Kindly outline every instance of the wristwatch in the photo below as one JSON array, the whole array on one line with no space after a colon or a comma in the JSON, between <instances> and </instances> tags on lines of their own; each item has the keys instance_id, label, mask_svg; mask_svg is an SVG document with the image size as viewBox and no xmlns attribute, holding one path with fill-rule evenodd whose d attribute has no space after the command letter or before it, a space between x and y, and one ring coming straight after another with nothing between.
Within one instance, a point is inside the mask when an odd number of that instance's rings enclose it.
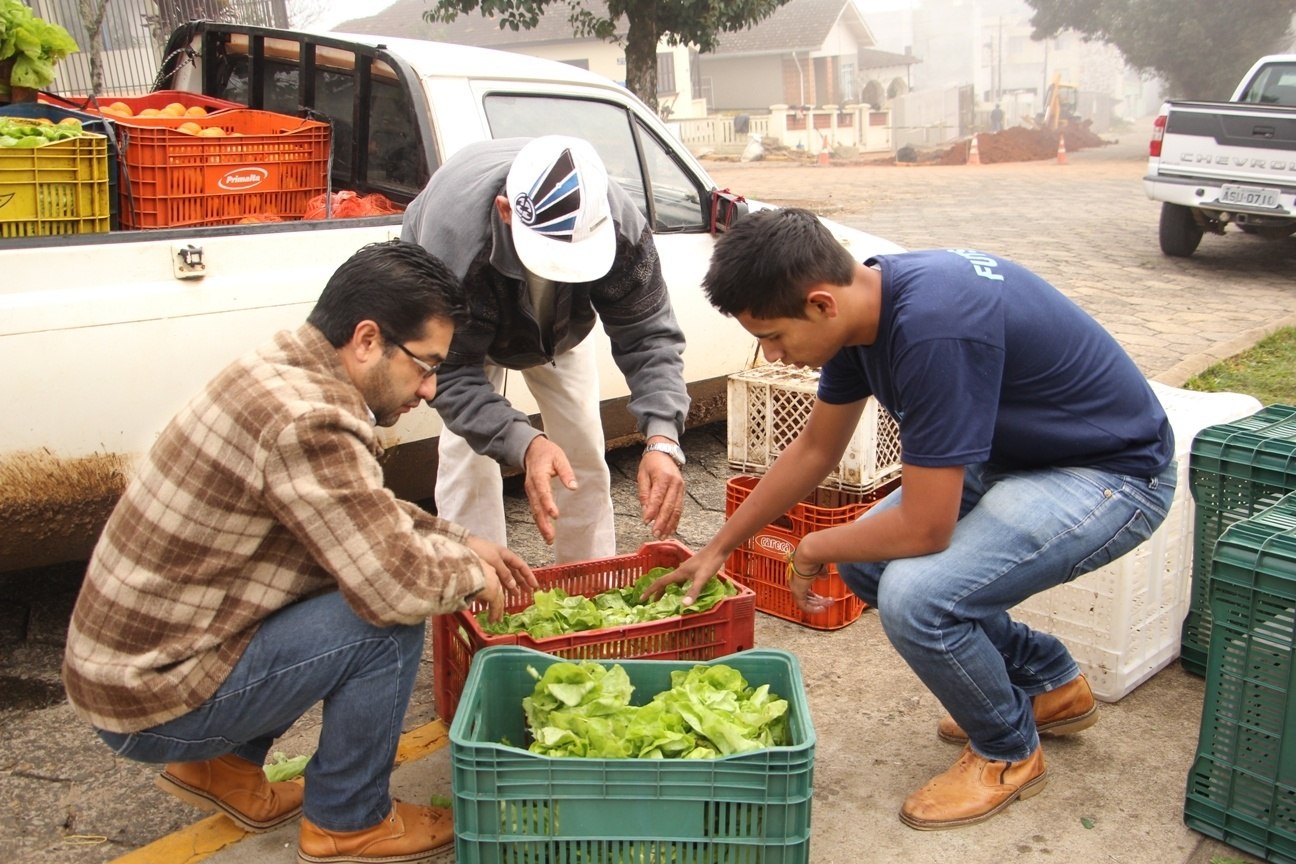
<instances>
[{"instance_id":1,"label":"wristwatch","mask_svg":"<svg viewBox=\"0 0 1296 864\"><path fill-rule=\"evenodd\" d=\"M683 467L686 463L686 458L684 452L680 446L673 442L657 442L646 445L645 452L659 452L664 453L671 457L679 467Z\"/></svg>"}]
</instances>

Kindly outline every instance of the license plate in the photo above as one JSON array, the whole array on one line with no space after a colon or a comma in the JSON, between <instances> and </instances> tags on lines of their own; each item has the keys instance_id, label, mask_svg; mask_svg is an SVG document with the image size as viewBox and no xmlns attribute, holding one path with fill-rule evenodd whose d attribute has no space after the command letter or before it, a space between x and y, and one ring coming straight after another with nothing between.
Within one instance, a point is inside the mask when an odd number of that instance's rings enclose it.
<instances>
[{"instance_id":1,"label":"license plate","mask_svg":"<svg viewBox=\"0 0 1296 864\"><path fill-rule=\"evenodd\" d=\"M1222 185L1219 199L1220 203L1237 204L1254 207L1275 208L1279 205L1279 190L1270 188L1262 188L1234 185Z\"/></svg>"}]
</instances>

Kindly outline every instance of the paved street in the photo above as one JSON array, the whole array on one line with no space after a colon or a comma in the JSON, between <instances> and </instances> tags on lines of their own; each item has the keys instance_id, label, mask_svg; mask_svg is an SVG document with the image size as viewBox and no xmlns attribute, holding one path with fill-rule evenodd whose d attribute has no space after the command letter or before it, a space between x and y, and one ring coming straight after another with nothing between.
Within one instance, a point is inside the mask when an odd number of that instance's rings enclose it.
<instances>
[{"instance_id":1,"label":"paved street","mask_svg":"<svg viewBox=\"0 0 1296 864\"><path fill-rule=\"evenodd\" d=\"M1156 244L1158 208L1141 191L1143 132L1113 147L1069 154L1066 166L1052 162L955 167L797 166L786 163L707 163L719 186L774 203L803 206L910 247L975 248L1012 258L1050 279L1113 331L1148 376L1174 386L1215 359L1236 353L1279 325L1296 323L1296 239L1274 244L1236 233L1205 239L1193 259L1165 259ZM1118 703L1101 706L1099 725L1080 736L1046 744L1052 781L1043 793L979 827L928 834L905 829L894 816L904 795L950 763L958 753L933 735L940 708L891 650L874 615L868 614L840 632L817 631L758 615L756 643L793 650L801 660L817 734L812 858L816 862L899 861L998 864L1010 858L1044 856L1059 862L1162 862L1205 864L1216 854L1253 861L1182 826L1183 781L1196 739L1203 683L1172 664ZM154 769L113 758L57 699L57 660L75 575L51 573L49 593L29 599L31 639L0 648L0 863L99 864L116 859L195 822L199 814L153 788ZM727 466L725 428L712 425L687 434L689 501L680 538L692 547L706 542L723 518ZM632 449L613 453L620 547L627 552L649 539L637 521L633 481L638 452ZM244 842L210 860L289 862L296 828ZM445 750L398 771L400 787L418 795L447 794ZM537 565L549 561L528 526L522 496L515 489L511 501L517 549ZM432 659L429 649L407 728L436 717L431 691ZM288 753L310 752L317 721L306 718L282 743Z\"/></svg>"}]
</instances>

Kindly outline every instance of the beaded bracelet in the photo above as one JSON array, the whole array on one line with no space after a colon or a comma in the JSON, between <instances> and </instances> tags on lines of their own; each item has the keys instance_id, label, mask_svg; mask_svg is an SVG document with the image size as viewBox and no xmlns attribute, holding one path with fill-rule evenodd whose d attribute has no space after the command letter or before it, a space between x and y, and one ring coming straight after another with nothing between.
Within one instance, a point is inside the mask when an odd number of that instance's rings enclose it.
<instances>
[{"instance_id":1,"label":"beaded bracelet","mask_svg":"<svg viewBox=\"0 0 1296 864\"><path fill-rule=\"evenodd\" d=\"M786 570L786 577L789 584L791 584L794 577L806 581L813 581L823 576L824 564L819 564L818 568L811 574L805 574L797 570L794 560L795 547L787 553L786 560L787 565Z\"/></svg>"}]
</instances>

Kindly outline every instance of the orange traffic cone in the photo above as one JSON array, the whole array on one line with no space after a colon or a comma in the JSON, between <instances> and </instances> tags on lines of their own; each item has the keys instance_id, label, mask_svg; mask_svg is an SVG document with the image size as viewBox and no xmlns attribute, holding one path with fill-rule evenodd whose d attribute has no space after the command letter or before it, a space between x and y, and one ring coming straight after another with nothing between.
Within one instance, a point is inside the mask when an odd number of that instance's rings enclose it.
<instances>
[{"instance_id":1,"label":"orange traffic cone","mask_svg":"<svg viewBox=\"0 0 1296 864\"><path fill-rule=\"evenodd\" d=\"M965 164L970 165L981 165L977 140L978 136L974 134L971 138L969 153Z\"/></svg>"},{"instance_id":2,"label":"orange traffic cone","mask_svg":"<svg viewBox=\"0 0 1296 864\"><path fill-rule=\"evenodd\" d=\"M822 166L830 165L830 157L826 137L821 136L821 149L818 156L818 164Z\"/></svg>"},{"instance_id":3,"label":"orange traffic cone","mask_svg":"<svg viewBox=\"0 0 1296 864\"><path fill-rule=\"evenodd\" d=\"M1067 164L1067 159L1064 135L1059 133L1059 142L1057 154L1057 163L1061 165Z\"/></svg>"}]
</instances>

